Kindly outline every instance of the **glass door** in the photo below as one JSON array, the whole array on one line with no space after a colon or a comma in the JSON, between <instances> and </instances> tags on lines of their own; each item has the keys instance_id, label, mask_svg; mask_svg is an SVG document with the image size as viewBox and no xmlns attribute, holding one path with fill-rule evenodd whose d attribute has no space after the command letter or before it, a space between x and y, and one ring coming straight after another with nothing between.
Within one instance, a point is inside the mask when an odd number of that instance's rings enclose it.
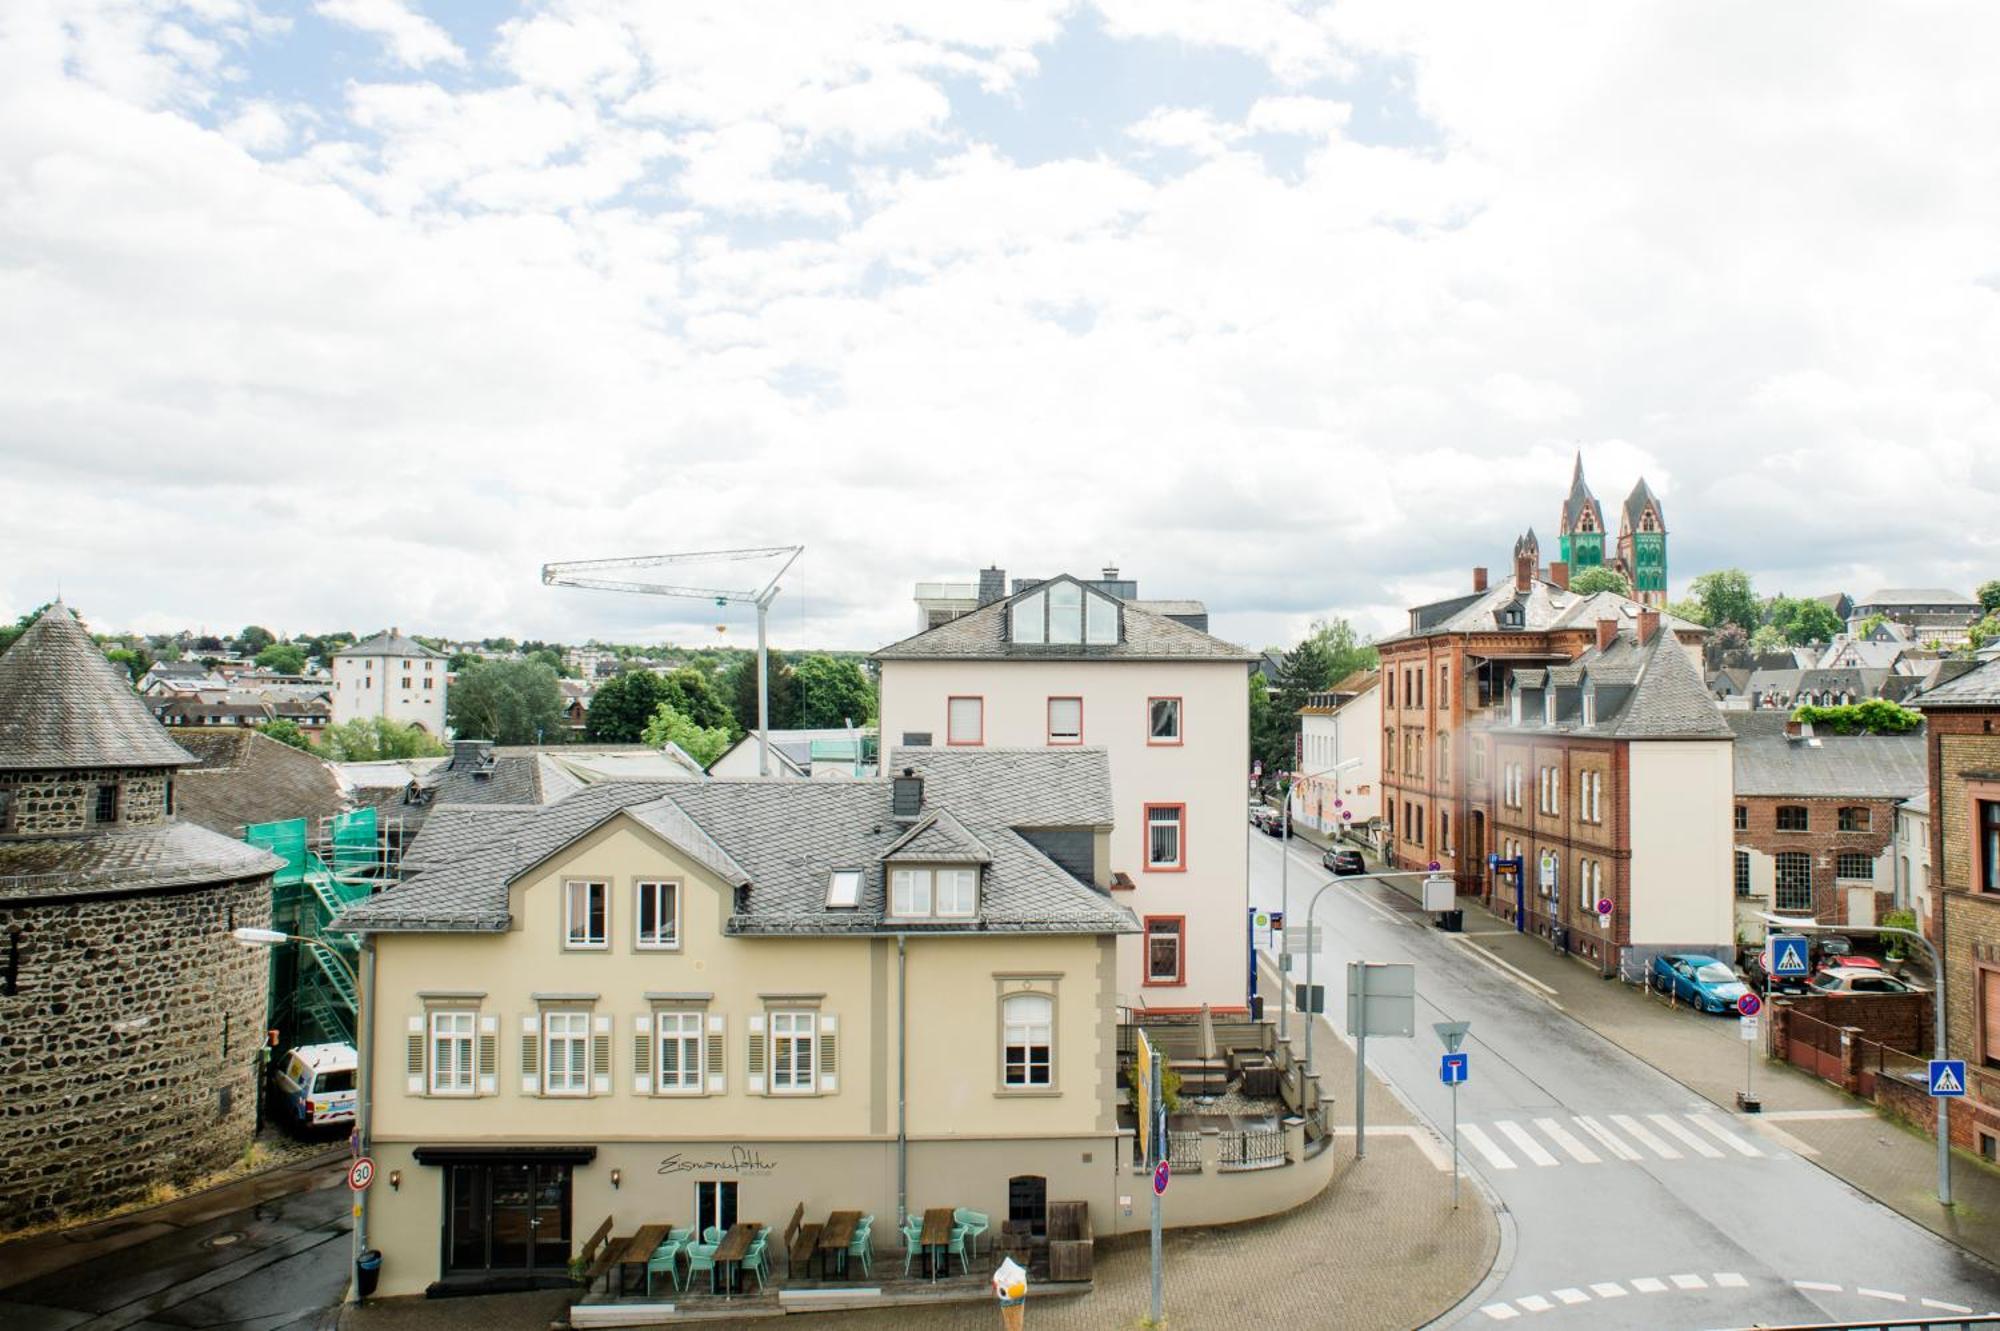
<instances>
[{"instance_id":1,"label":"glass door","mask_svg":"<svg viewBox=\"0 0 2000 1331\"><path fill-rule=\"evenodd\" d=\"M530 1215L531 1241L530 1267L535 1273L566 1272L570 1255L571 1169L568 1165L540 1164L534 1167Z\"/></svg>"},{"instance_id":2,"label":"glass door","mask_svg":"<svg viewBox=\"0 0 2000 1331\"><path fill-rule=\"evenodd\" d=\"M518 1163L485 1163L452 1165L446 1172L446 1273L456 1275L484 1275L499 1278L566 1277L571 1243L571 1166L530 1161Z\"/></svg>"},{"instance_id":3,"label":"glass door","mask_svg":"<svg viewBox=\"0 0 2000 1331\"><path fill-rule=\"evenodd\" d=\"M491 1192L490 1225L491 1246L490 1267L496 1271L528 1271L533 1253L535 1166L509 1163L491 1166Z\"/></svg>"}]
</instances>

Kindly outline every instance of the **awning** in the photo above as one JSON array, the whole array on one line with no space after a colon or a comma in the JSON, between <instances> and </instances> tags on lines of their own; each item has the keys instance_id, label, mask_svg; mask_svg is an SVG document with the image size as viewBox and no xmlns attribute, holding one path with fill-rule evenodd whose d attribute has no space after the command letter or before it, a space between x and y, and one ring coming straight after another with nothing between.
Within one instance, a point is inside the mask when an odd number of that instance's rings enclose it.
<instances>
[{"instance_id":1,"label":"awning","mask_svg":"<svg viewBox=\"0 0 2000 1331\"><path fill-rule=\"evenodd\" d=\"M422 1145L415 1148L414 1157L418 1163L428 1165L476 1163L515 1163L586 1164L594 1160L597 1149L595 1145L527 1145L465 1144L461 1145Z\"/></svg>"}]
</instances>

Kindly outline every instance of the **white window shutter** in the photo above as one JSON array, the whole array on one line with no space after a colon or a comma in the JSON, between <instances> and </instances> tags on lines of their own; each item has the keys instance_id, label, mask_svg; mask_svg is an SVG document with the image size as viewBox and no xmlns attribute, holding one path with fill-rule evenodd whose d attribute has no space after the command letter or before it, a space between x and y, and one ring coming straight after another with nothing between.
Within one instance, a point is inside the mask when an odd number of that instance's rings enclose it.
<instances>
[{"instance_id":1,"label":"white window shutter","mask_svg":"<svg viewBox=\"0 0 2000 1331\"><path fill-rule=\"evenodd\" d=\"M819 1022L818 1055L819 1075L819 1088L822 1093L830 1094L838 1092L838 1018L834 1015L821 1015Z\"/></svg>"},{"instance_id":2,"label":"white window shutter","mask_svg":"<svg viewBox=\"0 0 2000 1331\"><path fill-rule=\"evenodd\" d=\"M425 1047L425 1020L421 1014L409 1016L406 1054L407 1094L422 1095L425 1091L426 1052Z\"/></svg>"},{"instance_id":3,"label":"white window shutter","mask_svg":"<svg viewBox=\"0 0 2000 1331\"><path fill-rule=\"evenodd\" d=\"M640 1013L632 1017L633 1035L633 1090L635 1094L646 1095L652 1091L651 1067L652 1057L652 1026L650 1013Z\"/></svg>"},{"instance_id":4,"label":"white window shutter","mask_svg":"<svg viewBox=\"0 0 2000 1331\"><path fill-rule=\"evenodd\" d=\"M476 1054L477 1090L479 1095L488 1096L497 1094L497 1049L499 1021L497 1015L481 1014L478 1021L477 1050Z\"/></svg>"},{"instance_id":5,"label":"white window shutter","mask_svg":"<svg viewBox=\"0 0 2000 1331\"><path fill-rule=\"evenodd\" d=\"M592 1095L606 1095L612 1092L611 1064L611 1043L613 1024L612 1017L597 1014L593 1019L593 1031L591 1045Z\"/></svg>"},{"instance_id":6,"label":"white window shutter","mask_svg":"<svg viewBox=\"0 0 2000 1331\"><path fill-rule=\"evenodd\" d=\"M532 1096L540 1095L539 1066L540 1025L539 1016L532 1014L524 1014L520 1019L520 1085L522 1094Z\"/></svg>"},{"instance_id":7,"label":"white window shutter","mask_svg":"<svg viewBox=\"0 0 2000 1331\"><path fill-rule=\"evenodd\" d=\"M746 1089L751 1095L766 1094L766 1017L758 1013L747 1018Z\"/></svg>"}]
</instances>

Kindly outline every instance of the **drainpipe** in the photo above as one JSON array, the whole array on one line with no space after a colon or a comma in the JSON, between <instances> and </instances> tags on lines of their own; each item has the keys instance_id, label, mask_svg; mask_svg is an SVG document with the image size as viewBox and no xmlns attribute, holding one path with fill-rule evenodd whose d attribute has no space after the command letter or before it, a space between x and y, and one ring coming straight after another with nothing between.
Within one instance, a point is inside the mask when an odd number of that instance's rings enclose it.
<instances>
[{"instance_id":1,"label":"drainpipe","mask_svg":"<svg viewBox=\"0 0 2000 1331\"><path fill-rule=\"evenodd\" d=\"M355 1152L359 1157L369 1155L373 1080L371 1062L373 1045L372 1032L373 1021L372 1002L375 981L376 955L372 935L363 933L360 946L361 978L356 1016L357 1054L357 1107ZM368 1190L354 1193L351 1285L354 1302L359 1303L359 1262L361 1254L368 1249Z\"/></svg>"},{"instance_id":2,"label":"drainpipe","mask_svg":"<svg viewBox=\"0 0 2000 1331\"><path fill-rule=\"evenodd\" d=\"M902 1227L908 1220L907 1195L907 977L906 935L899 933L897 937L898 961L898 1044L897 1136L898 1228Z\"/></svg>"}]
</instances>

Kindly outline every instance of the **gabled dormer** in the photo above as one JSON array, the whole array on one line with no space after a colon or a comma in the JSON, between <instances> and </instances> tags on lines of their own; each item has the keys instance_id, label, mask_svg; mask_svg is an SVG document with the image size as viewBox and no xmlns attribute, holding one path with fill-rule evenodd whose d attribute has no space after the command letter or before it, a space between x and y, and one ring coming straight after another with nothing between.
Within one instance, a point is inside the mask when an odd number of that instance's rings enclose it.
<instances>
[{"instance_id":1,"label":"gabled dormer","mask_svg":"<svg viewBox=\"0 0 2000 1331\"><path fill-rule=\"evenodd\" d=\"M1008 606L1005 631L1008 643L1017 646L1114 646L1123 639L1123 605L1118 599L1065 574L1017 593Z\"/></svg>"},{"instance_id":2,"label":"gabled dormer","mask_svg":"<svg viewBox=\"0 0 2000 1331\"><path fill-rule=\"evenodd\" d=\"M1509 721L1514 726L1545 724L1547 672L1542 668L1516 670L1508 677Z\"/></svg>"},{"instance_id":3,"label":"gabled dormer","mask_svg":"<svg viewBox=\"0 0 2000 1331\"><path fill-rule=\"evenodd\" d=\"M888 923L975 924L979 920L984 871L994 858L986 845L947 810L939 809L927 814L880 855L886 884L885 917Z\"/></svg>"}]
</instances>

